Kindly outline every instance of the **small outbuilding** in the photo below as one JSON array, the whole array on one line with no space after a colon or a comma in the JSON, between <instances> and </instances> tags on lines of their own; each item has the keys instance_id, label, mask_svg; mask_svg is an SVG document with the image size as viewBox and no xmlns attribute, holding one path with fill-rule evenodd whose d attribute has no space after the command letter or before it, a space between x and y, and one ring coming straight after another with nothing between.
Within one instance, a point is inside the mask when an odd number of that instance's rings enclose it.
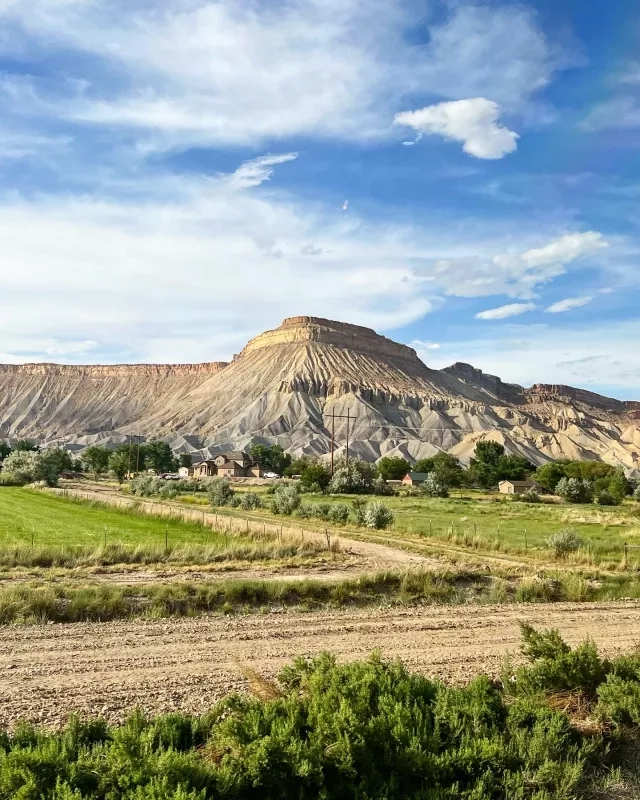
<instances>
[{"instance_id":1,"label":"small outbuilding","mask_svg":"<svg viewBox=\"0 0 640 800\"><path fill-rule=\"evenodd\" d=\"M500 493L512 495L517 495L522 494L530 490L540 490L540 486L535 481L527 480L502 480L498 485Z\"/></svg>"},{"instance_id":2,"label":"small outbuilding","mask_svg":"<svg viewBox=\"0 0 640 800\"><path fill-rule=\"evenodd\" d=\"M424 483L428 476L428 473L414 472L410 472L402 479L402 484L412 486L418 486Z\"/></svg>"}]
</instances>

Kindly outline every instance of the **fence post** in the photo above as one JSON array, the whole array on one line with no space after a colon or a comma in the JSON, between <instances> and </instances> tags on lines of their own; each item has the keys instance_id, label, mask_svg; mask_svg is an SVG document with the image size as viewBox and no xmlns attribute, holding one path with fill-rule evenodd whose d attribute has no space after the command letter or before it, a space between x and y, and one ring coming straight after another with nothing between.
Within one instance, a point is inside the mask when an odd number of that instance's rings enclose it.
<instances>
[{"instance_id":1,"label":"fence post","mask_svg":"<svg viewBox=\"0 0 640 800\"><path fill-rule=\"evenodd\" d=\"M624 549L623 564L625 569L627 568L628 550L628 543L624 541Z\"/></svg>"},{"instance_id":2,"label":"fence post","mask_svg":"<svg viewBox=\"0 0 640 800\"><path fill-rule=\"evenodd\" d=\"M330 535L327 529L325 527L325 536L327 540L327 545L329 553L331 549L331 547Z\"/></svg>"},{"instance_id":3,"label":"fence post","mask_svg":"<svg viewBox=\"0 0 640 800\"><path fill-rule=\"evenodd\" d=\"M525 545L525 551L529 550L528 549L527 528L524 529Z\"/></svg>"},{"instance_id":4,"label":"fence post","mask_svg":"<svg viewBox=\"0 0 640 800\"><path fill-rule=\"evenodd\" d=\"M105 524L104 529L104 547L106 550L107 542L107 527Z\"/></svg>"},{"instance_id":5,"label":"fence post","mask_svg":"<svg viewBox=\"0 0 640 800\"><path fill-rule=\"evenodd\" d=\"M168 553L168 524L166 524L165 527L165 553Z\"/></svg>"},{"instance_id":6,"label":"fence post","mask_svg":"<svg viewBox=\"0 0 640 800\"><path fill-rule=\"evenodd\" d=\"M433 520L429 519L429 532L430 536L432 532L432 521Z\"/></svg>"}]
</instances>

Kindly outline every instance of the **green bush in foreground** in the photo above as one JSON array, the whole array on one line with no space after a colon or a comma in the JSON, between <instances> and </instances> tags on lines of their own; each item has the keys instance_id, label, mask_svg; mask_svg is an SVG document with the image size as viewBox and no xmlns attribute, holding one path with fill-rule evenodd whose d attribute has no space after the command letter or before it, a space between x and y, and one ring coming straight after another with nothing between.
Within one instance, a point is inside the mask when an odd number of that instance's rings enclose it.
<instances>
[{"instance_id":1,"label":"green bush in foreground","mask_svg":"<svg viewBox=\"0 0 640 800\"><path fill-rule=\"evenodd\" d=\"M312 660L299 659L282 671L277 685L255 676L252 681L262 698L231 695L201 718L175 713L149 719L136 711L123 726L110 728L104 721L71 719L61 732L46 732L24 725L0 737L0 797L40 800L342 800L571 800L590 797L590 787L604 763L614 764L628 736L621 726L637 726L640 719L640 656L622 657L610 662L602 659L589 642L572 651L555 632L538 633L525 625L525 653L532 662L507 679L508 691L482 675L463 688L452 688L409 671L399 663L382 661L376 654L363 662L339 665L329 653ZM585 693L590 711L605 723L588 729L551 702L554 691Z\"/></svg>"}]
</instances>

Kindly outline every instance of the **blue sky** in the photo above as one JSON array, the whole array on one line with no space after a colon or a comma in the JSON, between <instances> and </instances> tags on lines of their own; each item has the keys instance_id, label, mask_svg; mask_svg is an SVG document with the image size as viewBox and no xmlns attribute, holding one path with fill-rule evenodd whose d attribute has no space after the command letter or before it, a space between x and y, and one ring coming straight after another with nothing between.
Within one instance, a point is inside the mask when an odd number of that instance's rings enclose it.
<instances>
[{"instance_id":1,"label":"blue sky","mask_svg":"<svg viewBox=\"0 0 640 800\"><path fill-rule=\"evenodd\" d=\"M462 359L510 381L564 383L640 400L640 56L640 20L627 0L603 4L590 0L537 0L528 3L388 0L222 0L0 0L0 361L175 362L229 359L250 337L292 315L311 314L367 325L413 347L434 368Z\"/></svg>"}]
</instances>

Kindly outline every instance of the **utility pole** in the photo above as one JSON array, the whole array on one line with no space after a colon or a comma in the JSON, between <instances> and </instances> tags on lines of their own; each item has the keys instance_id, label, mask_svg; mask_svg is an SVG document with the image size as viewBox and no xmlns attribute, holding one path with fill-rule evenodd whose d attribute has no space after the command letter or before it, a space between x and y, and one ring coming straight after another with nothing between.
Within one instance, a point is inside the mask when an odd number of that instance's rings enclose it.
<instances>
[{"instance_id":1,"label":"utility pole","mask_svg":"<svg viewBox=\"0 0 640 800\"><path fill-rule=\"evenodd\" d=\"M335 409L332 409L332 416L331 439L331 475L333 478L334 470L334 454L335 432Z\"/></svg>"},{"instance_id":2,"label":"utility pole","mask_svg":"<svg viewBox=\"0 0 640 800\"><path fill-rule=\"evenodd\" d=\"M346 444L346 466L348 471L349 461L349 446L350 424L350 411L348 408L347 413L347 421Z\"/></svg>"},{"instance_id":3,"label":"utility pole","mask_svg":"<svg viewBox=\"0 0 640 800\"><path fill-rule=\"evenodd\" d=\"M141 435L137 435L138 442L137 447L137 452L136 469L136 473L139 473L140 453L140 445Z\"/></svg>"},{"instance_id":4,"label":"utility pole","mask_svg":"<svg viewBox=\"0 0 640 800\"><path fill-rule=\"evenodd\" d=\"M131 476L132 472L132 434L128 434L129 442L129 462L128 466L129 476Z\"/></svg>"},{"instance_id":5,"label":"utility pole","mask_svg":"<svg viewBox=\"0 0 640 800\"><path fill-rule=\"evenodd\" d=\"M334 472L334 459L335 437L335 419L347 419L346 464L348 468L349 461L349 448L350 426L351 420L355 421L356 417L351 415L348 409L346 415L342 415L336 414L334 408L331 413L331 471L332 477Z\"/></svg>"}]
</instances>

